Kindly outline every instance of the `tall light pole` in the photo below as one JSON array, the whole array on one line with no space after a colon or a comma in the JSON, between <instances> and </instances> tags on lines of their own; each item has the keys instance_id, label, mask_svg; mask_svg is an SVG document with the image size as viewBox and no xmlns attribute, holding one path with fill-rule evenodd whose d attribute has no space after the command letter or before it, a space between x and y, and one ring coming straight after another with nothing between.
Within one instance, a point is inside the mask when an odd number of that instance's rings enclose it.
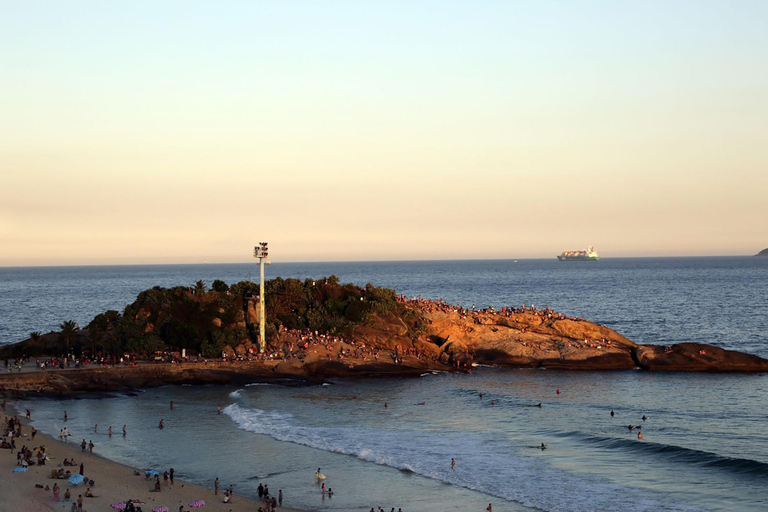
<instances>
[{"instance_id":1,"label":"tall light pole","mask_svg":"<svg viewBox=\"0 0 768 512\"><path fill-rule=\"evenodd\" d=\"M260 310L260 333L259 340L260 352L264 353L266 349L265 326L265 302L264 279L264 267L265 261L268 255L268 246L267 242L261 242L256 246L254 248L254 258L259 258L260 270L260 296L259 300Z\"/></svg>"}]
</instances>

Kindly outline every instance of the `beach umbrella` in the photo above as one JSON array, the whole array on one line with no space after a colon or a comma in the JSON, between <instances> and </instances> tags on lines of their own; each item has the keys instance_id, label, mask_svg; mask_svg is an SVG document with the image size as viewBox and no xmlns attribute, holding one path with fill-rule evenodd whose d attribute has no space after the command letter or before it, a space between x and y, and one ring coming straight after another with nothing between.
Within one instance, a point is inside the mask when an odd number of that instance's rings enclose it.
<instances>
[{"instance_id":1,"label":"beach umbrella","mask_svg":"<svg viewBox=\"0 0 768 512\"><path fill-rule=\"evenodd\" d=\"M125 508L126 504L123 502L117 502L110 504L110 507L116 510L122 510Z\"/></svg>"},{"instance_id":2,"label":"beach umbrella","mask_svg":"<svg viewBox=\"0 0 768 512\"><path fill-rule=\"evenodd\" d=\"M205 506L205 504L204 500L195 500L191 502L188 505L193 508L197 508Z\"/></svg>"},{"instance_id":3,"label":"beach umbrella","mask_svg":"<svg viewBox=\"0 0 768 512\"><path fill-rule=\"evenodd\" d=\"M21 472L25 472L27 471L27 467L19 466L14 469L13 472L17 473Z\"/></svg>"},{"instance_id":4,"label":"beach umbrella","mask_svg":"<svg viewBox=\"0 0 768 512\"><path fill-rule=\"evenodd\" d=\"M166 506L157 506L152 509L152 512L169 512L169 508Z\"/></svg>"},{"instance_id":5,"label":"beach umbrella","mask_svg":"<svg viewBox=\"0 0 768 512\"><path fill-rule=\"evenodd\" d=\"M76 474L71 476L68 480L70 484L75 485L75 486L81 484L84 480L84 476L79 474Z\"/></svg>"}]
</instances>

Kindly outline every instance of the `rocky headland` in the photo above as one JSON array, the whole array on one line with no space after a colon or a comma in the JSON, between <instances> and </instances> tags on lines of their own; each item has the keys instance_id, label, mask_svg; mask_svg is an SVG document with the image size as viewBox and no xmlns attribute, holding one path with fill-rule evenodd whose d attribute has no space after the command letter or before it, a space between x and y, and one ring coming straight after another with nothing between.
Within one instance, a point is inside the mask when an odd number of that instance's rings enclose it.
<instances>
[{"instance_id":1,"label":"rocky headland","mask_svg":"<svg viewBox=\"0 0 768 512\"><path fill-rule=\"evenodd\" d=\"M431 371L471 372L478 364L509 368L537 368L575 370L623 370L725 372L768 372L768 360L753 355L726 350L706 344L685 343L669 346L639 345L607 327L552 311L522 307L475 311L439 301L401 298L391 290L367 286L340 285L334 277L319 281L273 280L267 290L267 347L262 353L258 344L258 302L251 283L227 286L217 281L209 292L200 282L195 288L154 289L144 292L121 314L113 311L99 315L83 330L65 321L61 332L35 333L28 340L1 348L0 357L50 362L55 368L0 375L0 389L54 393L124 390L172 384L197 383L239 384L259 381L310 382L336 377L415 376Z\"/></svg>"},{"instance_id":2,"label":"rocky headland","mask_svg":"<svg viewBox=\"0 0 768 512\"><path fill-rule=\"evenodd\" d=\"M768 248L767 248L765 249L764 249L754 256L763 257L768 257Z\"/></svg>"}]
</instances>

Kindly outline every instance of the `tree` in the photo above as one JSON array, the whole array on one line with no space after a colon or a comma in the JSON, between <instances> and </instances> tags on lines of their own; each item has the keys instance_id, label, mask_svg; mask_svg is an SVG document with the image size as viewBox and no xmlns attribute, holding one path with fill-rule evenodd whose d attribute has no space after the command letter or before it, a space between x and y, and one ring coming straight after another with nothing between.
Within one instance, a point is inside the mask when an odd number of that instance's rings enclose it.
<instances>
[{"instance_id":1,"label":"tree","mask_svg":"<svg viewBox=\"0 0 768 512\"><path fill-rule=\"evenodd\" d=\"M195 292L194 290L195 295L200 296L204 295L206 291L206 285L204 281L200 280L195 283Z\"/></svg>"},{"instance_id":2,"label":"tree","mask_svg":"<svg viewBox=\"0 0 768 512\"><path fill-rule=\"evenodd\" d=\"M222 281L223 280L215 279L212 285L212 290L216 292L219 292L224 293L228 291L229 291L229 287L226 282Z\"/></svg>"},{"instance_id":3,"label":"tree","mask_svg":"<svg viewBox=\"0 0 768 512\"><path fill-rule=\"evenodd\" d=\"M64 341L66 345L66 354L68 355L70 352L70 347L73 342L77 340L79 327L77 323L73 320L68 320L59 325L61 330L59 338L60 338L60 341Z\"/></svg>"}]
</instances>

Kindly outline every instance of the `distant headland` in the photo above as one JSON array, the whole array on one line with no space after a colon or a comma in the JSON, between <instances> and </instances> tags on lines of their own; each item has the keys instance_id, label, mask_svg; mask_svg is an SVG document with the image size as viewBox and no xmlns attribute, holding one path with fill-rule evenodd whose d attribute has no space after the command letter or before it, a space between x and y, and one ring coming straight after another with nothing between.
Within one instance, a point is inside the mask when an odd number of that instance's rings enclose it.
<instances>
[{"instance_id":1,"label":"distant headland","mask_svg":"<svg viewBox=\"0 0 768 512\"><path fill-rule=\"evenodd\" d=\"M498 367L585 370L643 369L653 371L768 372L768 359L698 343L683 343L670 346L638 345L608 327L553 311L528 306L479 309L419 297L407 298L390 289L339 283L335 276L316 280L274 279L266 282L266 342L263 352L259 344L259 314L258 285L245 281L230 286L217 279L209 290L201 280L192 287L154 288L144 291L121 312L109 311L99 314L82 330L72 320L61 323L60 331L43 334L34 331L27 340L0 348L0 357L12 366L16 360L36 360L41 370L0 375L0 389L52 392L105 391L183 383L213 383L230 384L271 380L316 381L331 377L355 377L417 375L432 371L471 372L476 365L493 365Z\"/></svg>"},{"instance_id":2,"label":"distant headland","mask_svg":"<svg viewBox=\"0 0 768 512\"><path fill-rule=\"evenodd\" d=\"M765 249L764 249L754 256L763 257L768 257L768 248L767 248Z\"/></svg>"}]
</instances>

